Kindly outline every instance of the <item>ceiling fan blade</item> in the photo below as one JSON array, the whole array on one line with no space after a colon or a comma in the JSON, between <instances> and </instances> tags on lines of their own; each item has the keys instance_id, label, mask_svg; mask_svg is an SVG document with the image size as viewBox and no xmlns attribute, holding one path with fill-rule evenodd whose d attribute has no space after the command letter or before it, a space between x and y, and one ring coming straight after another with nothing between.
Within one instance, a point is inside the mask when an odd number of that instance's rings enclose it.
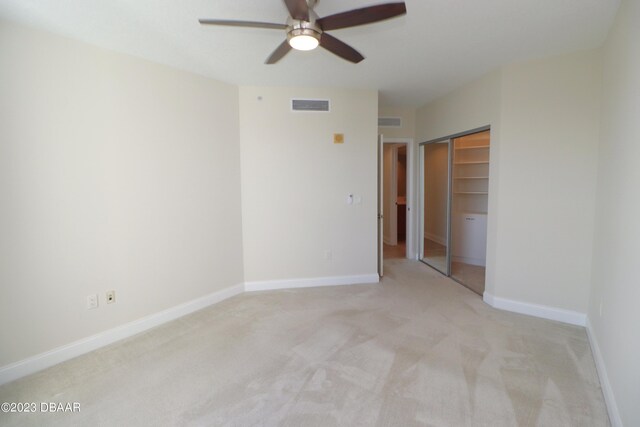
<instances>
[{"instance_id":1,"label":"ceiling fan blade","mask_svg":"<svg viewBox=\"0 0 640 427\"><path fill-rule=\"evenodd\" d=\"M287 39L281 44L276 49L269 57L265 62L265 64L274 64L284 57L292 48L291 47Z\"/></svg>"},{"instance_id":2,"label":"ceiling fan blade","mask_svg":"<svg viewBox=\"0 0 640 427\"><path fill-rule=\"evenodd\" d=\"M225 26L248 27L257 28L278 29L282 30L287 28L287 25L283 24L267 23L263 22L247 21L227 20L205 19L200 19L199 23L203 25L216 25Z\"/></svg>"},{"instance_id":3,"label":"ceiling fan blade","mask_svg":"<svg viewBox=\"0 0 640 427\"><path fill-rule=\"evenodd\" d=\"M320 18L316 21L321 27L323 31L327 31L362 25L377 22L398 16L406 14L406 6L404 2L389 3L357 9Z\"/></svg>"},{"instance_id":4,"label":"ceiling fan blade","mask_svg":"<svg viewBox=\"0 0 640 427\"><path fill-rule=\"evenodd\" d=\"M284 0L286 6L290 13L291 17L298 20L309 21L309 8L306 0Z\"/></svg>"},{"instance_id":5,"label":"ceiling fan blade","mask_svg":"<svg viewBox=\"0 0 640 427\"><path fill-rule=\"evenodd\" d=\"M320 45L324 48L346 60L354 63L358 63L364 59L362 55L353 48L336 38L326 33L322 33L320 40Z\"/></svg>"}]
</instances>

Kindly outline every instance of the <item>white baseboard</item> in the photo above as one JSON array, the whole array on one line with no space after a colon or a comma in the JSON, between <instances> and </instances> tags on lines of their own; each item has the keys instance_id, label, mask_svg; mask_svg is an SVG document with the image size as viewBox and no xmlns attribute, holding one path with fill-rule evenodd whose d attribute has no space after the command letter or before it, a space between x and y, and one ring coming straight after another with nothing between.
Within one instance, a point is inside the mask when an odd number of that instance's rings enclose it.
<instances>
[{"instance_id":1,"label":"white baseboard","mask_svg":"<svg viewBox=\"0 0 640 427\"><path fill-rule=\"evenodd\" d=\"M562 322L574 325L582 326L586 326L587 317L585 313L578 312L552 307L529 303L507 299L494 296L488 292L484 292L483 297L484 302L495 308L513 312Z\"/></svg>"},{"instance_id":2,"label":"white baseboard","mask_svg":"<svg viewBox=\"0 0 640 427\"><path fill-rule=\"evenodd\" d=\"M54 349L28 358L0 368L0 385L37 372L57 364L71 359L137 334L222 301L244 292L293 288L375 283L379 283L379 276L375 274L363 275L328 277L302 279L250 282L236 285L142 318Z\"/></svg>"},{"instance_id":3,"label":"white baseboard","mask_svg":"<svg viewBox=\"0 0 640 427\"><path fill-rule=\"evenodd\" d=\"M586 327L587 333L594 358L600 382L612 427L623 427L622 420L608 376L603 357L595 334L588 318L587 317Z\"/></svg>"},{"instance_id":4,"label":"white baseboard","mask_svg":"<svg viewBox=\"0 0 640 427\"><path fill-rule=\"evenodd\" d=\"M244 288L247 292L271 290L315 287L344 285L365 284L378 283L380 279L377 274L340 276L281 280L260 281L246 282Z\"/></svg>"},{"instance_id":5,"label":"white baseboard","mask_svg":"<svg viewBox=\"0 0 640 427\"><path fill-rule=\"evenodd\" d=\"M134 335L212 305L242 293L244 289L243 284L239 284L165 310L88 337L0 368L0 385L4 384L19 378L36 372Z\"/></svg>"},{"instance_id":6,"label":"white baseboard","mask_svg":"<svg viewBox=\"0 0 640 427\"><path fill-rule=\"evenodd\" d=\"M458 256L452 256L452 261L454 262L458 262L471 265L485 267L486 263L485 259L481 258L473 258Z\"/></svg>"}]
</instances>

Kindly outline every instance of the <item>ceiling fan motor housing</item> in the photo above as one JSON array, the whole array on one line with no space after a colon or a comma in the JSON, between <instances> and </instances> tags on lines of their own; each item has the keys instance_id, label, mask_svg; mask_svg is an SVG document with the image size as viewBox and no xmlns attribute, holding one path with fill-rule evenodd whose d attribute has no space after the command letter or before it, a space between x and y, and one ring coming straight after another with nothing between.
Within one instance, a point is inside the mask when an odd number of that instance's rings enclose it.
<instances>
[{"instance_id":1,"label":"ceiling fan motor housing","mask_svg":"<svg viewBox=\"0 0 640 427\"><path fill-rule=\"evenodd\" d=\"M314 38L319 41L323 31L316 26L303 21L299 21L301 25L295 25L289 29L287 33L287 38L289 41L295 37L304 36L309 36Z\"/></svg>"},{"instance_id":2,"label":"ceiling fan motor housing","mask_svg":"<svg viewBox=\"0 0 640 427\"><path fill-rule=\"evenodd\" d=\"M292 38L302 36L309 36L314 38L319 41L322 33L322 30L316 22L317 16L313 10L309 10L309 21L297 20L289 17L287 21L287 38L289 42Z\"/></svg>"}]
</instances>

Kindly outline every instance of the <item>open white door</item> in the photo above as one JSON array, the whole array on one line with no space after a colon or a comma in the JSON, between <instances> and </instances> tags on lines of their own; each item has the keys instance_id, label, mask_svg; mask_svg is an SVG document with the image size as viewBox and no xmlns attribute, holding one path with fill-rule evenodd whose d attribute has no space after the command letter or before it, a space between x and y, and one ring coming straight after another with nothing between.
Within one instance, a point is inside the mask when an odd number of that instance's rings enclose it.
<instances>
[{"instance_id":1,"label":"open white door","mask_svg":"<svg viewBox=\"0 0 640 427\"><path fill-rule=\"evenodd\" d=\"M389 158L385 158L384 141L383 142L383 163L389 162L389 164L383 164L383 231L387 234L386 239L388 245L394 246L398 245L398 209L397 205L398 193L398 176L397 174L399 145L395 144L386 143L388 150L386 154Z\"/></svg>"},{"instance_id":2,"label":"open white door","mask_svg":"<svg viewBox=\"0 0 640 427\"><path fill-rule=\"evenodd\" d=\"M384 207L383 186L383 159L383 135L379 135L378 140L378 273L381 278L383 275L383 257L384 253L383 250L384 222L383 211Z\"/></svg>"}]
</instances>

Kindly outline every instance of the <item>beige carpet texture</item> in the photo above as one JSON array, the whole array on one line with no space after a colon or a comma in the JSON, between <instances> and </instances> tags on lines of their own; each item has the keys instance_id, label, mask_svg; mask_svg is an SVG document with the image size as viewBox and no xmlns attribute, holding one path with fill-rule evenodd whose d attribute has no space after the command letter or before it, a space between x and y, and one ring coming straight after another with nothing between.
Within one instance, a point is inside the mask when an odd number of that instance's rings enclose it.
<instances>
[{"instance_id":1,"label":"beige carpet texture","mask_svg":"<svg viewBox=\"0 0 640 427\"><path fill-rule=\"evenodd\" d=\"M0 426L441 426L609 426L609 420L585 328L496 310L483 303L478 295L420 263L398 259L385 262L385 276L380 284L345 286L246 293L154 329L0 387L0 402L80 402L80 413L0 414Z\"/></svg>"}]
</instances>

